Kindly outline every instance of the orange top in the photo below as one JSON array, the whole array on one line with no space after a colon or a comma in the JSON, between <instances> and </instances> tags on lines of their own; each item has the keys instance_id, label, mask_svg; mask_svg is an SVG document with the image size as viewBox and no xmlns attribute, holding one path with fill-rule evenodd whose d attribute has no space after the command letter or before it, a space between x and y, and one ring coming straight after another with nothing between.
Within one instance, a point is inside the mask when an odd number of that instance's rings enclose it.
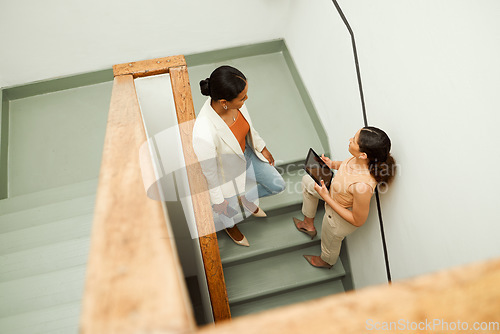
<instances>
[{"instance_id":1,"label":"orange top","mask_svg":"<svg viewBox=\"0 0 500 334\"><path fill-rule=\"evenodd\" d=\"M356 174L350 173L347 165L354 157L344 160L341 164L332 182L330 189L330 194L342 207L347 208L352 208L353 202L353 195L350 191L349 187L353 184L358 183L363 183L367 184L374 190L377 184L377 182L369 172L364 173L360 174Z\"/></svg>"},{"instance_id":2,"label":"orange top","mask_svg":"<svg viewBox=\"0 0 500 334\"><path fill-rule=\"evenodd\" d=\"M245 151L245 139L247 134L248 134L250 127L248 123L244 117L238 109L238 113L234 123L229 126L230 129L233 133L235 137L238 141L243 152Z\"/></svg>"}]
</instances>

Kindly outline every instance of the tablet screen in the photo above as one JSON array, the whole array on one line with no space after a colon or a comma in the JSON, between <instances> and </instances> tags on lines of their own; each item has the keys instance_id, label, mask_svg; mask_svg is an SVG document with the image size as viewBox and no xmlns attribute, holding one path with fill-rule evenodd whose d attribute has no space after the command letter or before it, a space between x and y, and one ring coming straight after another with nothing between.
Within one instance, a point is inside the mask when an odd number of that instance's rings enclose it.
<instances>
[{"instance_id":1,"label":"tablet screen","mask_svg":"<svg viewBox=\"0 0 500 334\"><path fill-rule=\"evenodd\" d=\"M325 164L312 148L310 148L307 157L305 161L304 169L314 180L317 184L321 186L321 180L323 180L326 187L329 189L334 175L332 170Z\"/></svg>"}]
</instances>

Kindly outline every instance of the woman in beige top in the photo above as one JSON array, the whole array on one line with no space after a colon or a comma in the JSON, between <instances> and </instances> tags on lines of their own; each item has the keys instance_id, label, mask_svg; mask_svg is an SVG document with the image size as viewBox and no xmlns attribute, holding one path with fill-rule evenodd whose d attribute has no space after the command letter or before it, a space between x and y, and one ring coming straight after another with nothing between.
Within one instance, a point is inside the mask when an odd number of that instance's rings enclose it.
<instances>
[{"instance_id":1,"label":"woman in beige top","mask_svg":"<svg viewBox=\"0 0 500 334\"><path fill-rule=\"evenodd\" d=\"M371 198L377 185L386 186L391 182L395 174L395 161L389 152L391 147L391 141L385 132L375 127L364 127L357 132L354 137L349 140L349 151L353 156L343 161L333 161L323 155L322 160L332 169L338 170L328 191L323 182L321 187L307 174L302 178L303 196L303 203L302 212L304 216L304 220L293 218L296 229L314 238L317 233L314 225L314 221L319 199L323 199L325 203L325 214L322 222L321 245L321 256L304 255L307 261L315 267L330 268L336 263L340 252L341 243L345 237L364 224L368 216Z\"/></svg>"}]
</instances>

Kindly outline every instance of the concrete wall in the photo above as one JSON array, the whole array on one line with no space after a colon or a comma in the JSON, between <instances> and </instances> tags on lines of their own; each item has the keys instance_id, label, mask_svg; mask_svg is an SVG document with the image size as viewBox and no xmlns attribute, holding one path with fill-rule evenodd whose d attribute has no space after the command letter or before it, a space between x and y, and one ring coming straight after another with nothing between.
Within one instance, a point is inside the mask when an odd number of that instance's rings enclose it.
<instances>
[{"instance_id":1,"label":"concrete wall","mask_svg":"<svg viewBox=\"0 0 500 334\"><path fill-rule=\"evenodd\" d=\"M500 160L497 144L500 140L499 132L496 128L500 119L496 98L500 89L500 66L497 60L500 56L500 3L493 1L409 1L393 0L379 1L339 1L355 33L366 100L369 123L386 130L393 140L393 152L400 167L399 175L388 193L381 196L382 207L393 279L397 280L453 266L500 256L500 245L496 239L500 232L496 210L499 202L500 175L497 170ZM345 158L347 154L347 138L363 125L355 77L353 61L347 33L338 16L331 1L315 1L300 0L294 2L285 36L289 48L324 123L329 130L330 144L337 158ZM385 276L376 213L372 202L372 212L365 226L349 238L348 243L357 288L383 281Z\"/></svg>"},{"instance_id":2,"label":"concrete wall","mask_svg":"<svg viewBox=\"0 0 500 334\"><path fill-rule=\"evenodd\" d=\"M167 1L153 0L140 1L122 0L71 2L60 0L28 1L3 1L0 7L0 31L4 31L0 56L0 88L13 86L41 80L110 68L113 64L180 54L188 54L270 40L281 37L288 13L288 0L230 0L171 0Z\"/></svg>"}]
</instances>

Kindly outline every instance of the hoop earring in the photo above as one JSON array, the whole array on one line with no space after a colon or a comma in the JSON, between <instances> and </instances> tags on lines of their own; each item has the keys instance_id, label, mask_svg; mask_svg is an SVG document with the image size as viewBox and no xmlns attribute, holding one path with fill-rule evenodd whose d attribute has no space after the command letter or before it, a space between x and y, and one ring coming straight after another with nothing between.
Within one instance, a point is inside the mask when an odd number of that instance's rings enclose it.
<instances>
[{"instance_id":1,"label":"hoop earring","mask_svg":"<svg viewBox=\"0 0 500 334\"><path fill-rule=\"evenodd\" d=\"M223 107L226 111L227 109L227 105L224 105Z\"/></svg>"}]
</instances>

